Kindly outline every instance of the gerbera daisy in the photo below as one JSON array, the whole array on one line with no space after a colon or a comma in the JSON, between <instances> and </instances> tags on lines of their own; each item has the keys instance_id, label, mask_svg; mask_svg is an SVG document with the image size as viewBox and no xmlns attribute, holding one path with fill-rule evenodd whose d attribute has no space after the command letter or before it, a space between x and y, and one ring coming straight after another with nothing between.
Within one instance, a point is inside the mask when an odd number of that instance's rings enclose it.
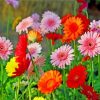
<instances>
[{"instance_id":1,"label":"gerbera daisy","mask_svg":"<svg viewBox=\"0 0 100 100\"><path fill-rule=\"evenodd\" d=\"M7 4L11 5L15 8L18 8L19 4L19 0L5 0Z\"/></svg>"},{"instance_id":2,"label":"gerbera daisy","mask_svg":"<svg viewBox=\"0 0 100 100\"><path fill-rule=\"evenodd\" d=\"M91 59L90 56L86 56L82 58L82 62L84 62Z\"/></svg>"},{"instance_id":3,"label":"gerbera daisy","mask_svg":"<svg viewBox=\"0 0 100 100\"><path fill-rule=\"evenodd\" d=\"M27 32L29 27L32 27L33 23L33 19L30 17L28 17L24 19L16 26L16 32L22 33L20 32L25 31Z\"/></svg>"},{"instance_id":4,"label":"gerbera daisy","mask_svg":"<svg viewBox=\"0 0 100 100\"><path fill-rule=\"evenodd\" d=\"M56 40L60 40L62 37L62 35L61 34L53 33L49 33L45 35L47 36L46 37L51 40L52 40L52 45L54 45Z\"/></svg>"},{"instance_id":5,"label":"gerbera daisy","mask_svg":"<svg viewBox=\"0 0 100 100\"><path fill-rule=\"evenodd\" d=\"M9 56L12 52L13 46L11 42L9 41L11 40L8 40L4 37L0 37L0 58L4 60L6 60L10 57Z\"/></svg>"},{"instance_id":6,"label":"gerbera daisy","mask_svg":"<svg viewBox=\"0 0 100 100\"><path fill-rule=\"evenodd\" d=\"M42 36L39 32L34 30L30 30L28 33L28 40L31 41L41 42L43 38L42 37Z\"/></svg>"},{"instance_id":7,"label":"gerbera daisy","mask_svg":"<svg viewBox=\"0 0 100 100\"><path fill-rule=\"evenodd\" d=\"M80 43L79 49L81 53L85 56L87 55L91 57L93 57L99 53L100 53L100 38L98 34L99 33L94 32L90 31L92 32L88 32L81 36L81 38L78 42Z\"/></svg>"},{"instance_id":8,"label":"gerbera daisy","mask_svg":"<svg viewBox=\"0 0 100 100\"><path fill-rule=\"evenodd\" d=\"M60 25L61 21L59 16L52 12L48 12L48 14L45 14L43 15L43 19L41 21L41 25L40 26L42 33L45 33L43 34L50 32L55 32L55 31Z\"/></svg>"},{"instance_id":9,"label":"gerbera daisy","mask_svg":"<svg viewBox=\"0 0 100 100\"><path fill-rule=\"evenodd\" d=\"M73 55L74 50L70 47L72 46L66 45L64 45L62 46L54 51L55 52L52 52L51 58L51 62L53 66L58 66L60 68L65 68L65 65L70 65L71 61L72 60L73 60L74 53Z\"/></svg>"},{"instance_id":10,"label":"gerbera daisy","mask_svg":"<svg viewBox=\"0 0 100 100\"><path fill-rule=\"evenodd\" d=\"M82 87L81 94L85 95L88 99L89 100L99 100L99 96L93 88L93 87L87 85L83 85Z\"/></svg>"},{"instance_id":11,"label":"gerbera daisy","mask_svg":"<svg viewBox=\"0 0 100 100\"><path fill-rule=\"evenodd\" d=\"M32 100L47 100L45 98L41 97L36 97Z\"/></svg>"},{"instance_id":12,"label":"gerbera daisy","mask_svg":"<svg viewBox=\"0 0 100 100\"><path fill-rule=\"evenodd\" d=\"M27 35L25 34L21 34L20 36L19 34L19 39L17 40L19 40L15 49L15 57L11 58L10 62L8 62L6 66L6 70L8 74L8 76L13 77L19 76L23 74L27 69L29 65L30 62L29 59L26 58L26 54L27 44Z\"/></svg>"},{"instance_id":13,"label":"gerbera daisy","mask_svg":"<svg viewBox=\"0 0 100 100\"><path fill-rule=\"evenodd\" d=\"M86 18L87 17L81 14L78 14L80 15L68 17L65 22L64 25L64 34L62 40L62 42L72 42L70 41L75 40L86 31L89 24L89 20Z\"/></svg>"},{"instance_id":14,"label":"gerbera daisy","mask_svg":"<svg viewBox=\"0 0 100 100\"><path fill-rule=\"evenodd\" d=\"M67 81L66 82L68 87L71 88L77 88L82 85L83 85L86 79L87 71L86 73L86 69L83 65L79 65L77 66L76 66L70 70L69 75L68 73Z\"/></svg>"},{"instance_id":15,"label":"gerbera daisy","mask_svg":"<svg viewBox=\"0 0 100 100\"><path fill-rule=\"evenodd\" d=\"M96 21L94 20L90 23L89 28L90 26L90 31L96 32L99 33L100 36L100 20Z\"/></svg>"},{"instance_id":16,"label":"gerbera daisy","mask_svg":"<svg viewBox=\"0 0 100 100\"><path fill-rule=\"evenodd\" d=\"M42 93L47 94L53 92L58 86L59 88L60 83L61 85L62 80L62 76L59 71L55 70L52 70L45 72L40 79L38 83L38 90Z\"/></svg>"},{"instance_id":17,"label":"gerbera daisy","mask_svg":"<svg viewBox=\"0 0 100 100\"><path fill-rule=\"evenodd\" d=\"M32 57L37 57L41 52L42 48L40 44L36 42L34 43L32 43L28 45L28 49Z\"/></svg>"}]
</instances>

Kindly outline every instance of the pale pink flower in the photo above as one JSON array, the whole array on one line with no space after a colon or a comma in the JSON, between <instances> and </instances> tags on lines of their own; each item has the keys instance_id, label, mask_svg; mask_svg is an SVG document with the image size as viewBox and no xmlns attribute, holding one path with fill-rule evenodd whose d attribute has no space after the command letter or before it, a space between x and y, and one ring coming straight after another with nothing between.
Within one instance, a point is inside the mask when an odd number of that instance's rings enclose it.
<instances>
[{"instance_id":1,"label":"pale pink flower","mask_svg":"<svg viewBox=\"0 0 100 100\"><path fill-rule=\"evenodd\" d=\"M43 15L43 19L41 20L41 24L40 27L43 35L44 34L50 32L55 32L56 29L60 26L61 22L60 17L54 13L49 11L45 12Z\"/></svg>"},{"instance_id":2,"label":"pale pink flower","mask_svg":"<svg viewBox=\"0 0 100 100\"><path fill-rule=\"evenodd\" d=\"M82 54L82 55L86 56L87 55L91 57L93 57L99 53L100 53L100 38L98 33L96 32L91 32L93 31L89 32L88 32L82 35L80 40L78 42L80 43L79 48L79 49Z\"/></svg>"},{"instance_id":3,"label":"pale pink flower","mask_svg":"<svg viewBox=\"0 0 100 100\"><path fill-rule=\"evenodd\" d=\"M41 52L42 48L40 44L36 42L34 43L32 43L28 45L28 49L32 57L37 57Z\"/></svg>"},{"instance_id":4,"label":"pale pink flower","mask_svg":"<svg viewBox=\"0 0 100 100\"><path fill-rule=\"evenodd\" d=\"M64 45L62 46L54 51L55 52L52 52L51 58L51 62L53 66L58 66L60 68L65 68L66 65L70 65L70 64L74 57L74 53L73 55L74 50L70 47L72 46L66 45Z\"/></svg>"},{"instance_id":5,"label":"pale pink flower","mask_svg":"<svg viewBox=\"0 0 100 100\"><path fill-rule=\"evenodd\" d=\"M32 27L33 23L33 19L30 17L28 17L24 19L16 26L16 32L20 32L19 33L26 31L24 32L27 32L29 27Z\"/></svg>"},{"instance_id":6,"label":"pale pink flower","mask_svg":"<svg viewBox=\"0 0 100 100\"><path fill-rule=\"evenodd\" d=\"M34 63L35 65L41 67L39 66L44 66L45 62L45 60L46 60L44 56L40 55L36 57L35 56Z\"/></svg>"},{"instance_id":7,"label":"pale pink flower","mask_svg":"<svg viewBox=\"0 0 100 100\"><path fill-rule=\"evenodd\" d=\"M10 57L8 56L11 55L13 47L12 42L11 44L10 40L8 40L4 37L0 37L0 58L4 60L6 60Z\"/></svg>"},{"instance_id":8,"label":"pale pink flower","mask_svg":"<svg viewBox=\"0 0 100 100\"><path fill-rule=\"evenodd\" d=\"M89 26L91 31L99 33L100 36L100 20L97 21L93 20L90 24Z\"/></svg>"}]
</instances>

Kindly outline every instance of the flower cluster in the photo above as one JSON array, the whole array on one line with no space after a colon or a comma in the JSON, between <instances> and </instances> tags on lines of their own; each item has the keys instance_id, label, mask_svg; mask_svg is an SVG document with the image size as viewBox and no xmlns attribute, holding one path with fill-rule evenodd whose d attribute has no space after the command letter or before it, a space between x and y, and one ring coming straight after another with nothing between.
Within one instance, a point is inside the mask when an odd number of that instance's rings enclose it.
<instances>
[{"instance_id":1,"label":"flower cluster","mask_svg":"<svg viewBox=\"0 0 100 100\"><path fill-rule=\"evenodd\" d=\"M0 58L4 60L8 60L6 67L6 71L9 77L13 77L21 76L23 73L28 80L28 86L29 94L31 93L30 88L35 86L33 82L31 81L35 81L36 87L35 87L38 92L38 97L36 94L32 97L33 99L34 100L46 100L48 99L44 96L47 96L53 92L55 93L57 89L61 92L65 94L69 93L69 91L72 92L72 89L77 89L80 94L85 95L88 100L98 100L99 97L94 87L94 68L93 61L96 57L96 56L100 54L100 20L96 21L90 22L87 16L81 12L86 8L87 8L87 2L84 0L76 0L82 5L80 6L79 7L77 15L67 14L61 18L56 14L54 12L48 11L44 12L41 19L39 14L35 13L34 13L30 16L24 19L22 19L16 27L16 32L18 32L19 33L18 40L17 44L15 48L14 55L10 60L8 59L12 52L13 47L11 42L4 37L0 37ZM88 60L92 60L92 64L90 66L90 61L89 64L85 63ZM96 67L100 63L99 58L98 56L98 63L96 63ZM12 1L9 1L9 4L12 4ZM46 45L47 42L48 47L44 48ZM100 75L100 68L98 72ZM73 98L73 100L75 99L79 100L77 98ZM73 93L69 94L72 96ZM71 88L71 89L65 89L67 88ZM55 95L53 95L54 99ZM47 41L50 40L52 41ZM64 99L59 99L62 100Z\"/></svg>"}]
</instances>

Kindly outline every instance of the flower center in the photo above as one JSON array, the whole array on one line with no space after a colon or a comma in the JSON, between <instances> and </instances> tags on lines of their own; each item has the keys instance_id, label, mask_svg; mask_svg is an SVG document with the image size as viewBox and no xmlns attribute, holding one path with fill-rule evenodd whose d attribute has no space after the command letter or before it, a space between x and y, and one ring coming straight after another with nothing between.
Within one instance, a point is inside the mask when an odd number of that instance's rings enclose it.
<instances>
[{"instance_id":1,"label":"flower center","mask_svg":"<svg viewBox=\"0 0 100 100\"><path fill-rule=\"evenodd\" d=\"M61 60L63 60L67 59L68 55L63 52L58 52L60 53L56 56Z\"/></svg>"},{"instance_id":2,"label":"flower center","mask_svg":"<svg viewBox=\"0 0 100 100\"><path fill-rule=\"evenodd\" d=\"M92 41L88 43L89 48L92 49L95 47L95 43Z\"/></svg>"},{"instance_id":3,"label":"flower center","mask_svg":"<svg viewBox=\"0 0 100 100\"><path fill-rule=\"evenodd\" d=\"M78 81L79 77L77 74L74 79L76 81Z\"/></svg>"},{"instance_id":4,"label":"flower center","mask_svg":"<svg viewBox=\"0 0 100 100\"><path fill-rule=\"evenodd\" d=\"M49 19L47 23L49 27L50 26L54 26L55 25L55 21L53 19Z\"/></svg>"},{"instance_id":5,"label":"flower center","mask_svg":"<svg viewBox=\"0 0 100 100\"><path fill-rule=\"evenodd\" d=\"M56 83L54 79L51 79L47 81L47 88L51 88L55 86L55 82Z\"/></svg>"},{"instance_id":6,"label":"flower center","mask_svg":"<svg viewBox=\"0 0 100 100\"><path fill-rule=\"evenodd\" d=\"M29 50L31 54L34 54L36 52L36 48L30 48Z\"/></svg>"},{"instance_id":7,"label":"flower center","mask_svg":"<svg viewBox=\"0 0 100 100\"><path fill-rule=\"evenodd\" d=\"M78 30L78 25L75 23L71 23L69 27L69 28L73 34L74 33Z\"/></svg>"}]
</instances>

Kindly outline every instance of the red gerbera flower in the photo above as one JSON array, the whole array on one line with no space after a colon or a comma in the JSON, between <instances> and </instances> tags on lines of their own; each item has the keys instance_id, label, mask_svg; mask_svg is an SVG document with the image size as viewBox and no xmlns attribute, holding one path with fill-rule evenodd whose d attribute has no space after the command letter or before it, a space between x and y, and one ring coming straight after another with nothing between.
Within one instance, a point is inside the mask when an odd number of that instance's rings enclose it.
<instances>
[{"instance_id":1,"label":"red gerbera flower","mask_svg":"<svg viewBox=\"0 0 100 100\"><path fill-rule=\"evenodd\" d=\"M100 99L99 96L93 88L93 87L87 85L83 85L82 88L81 93L85 95L88 99L89 100L99 100Z\"/></svg>"},{"instance_id":2,"label":"red gerbera flower","mask_svg":"<svg viewBox=\"0 0 100 100\"><path fill-rule=\"evenodd\" d=\"M52 40L52 45L54 45L56 40L58 40L62 38L62 35L61 34L53 33L49 33L45 35L47 36L46 37L51 40Z\"/></svg>"},{"instance_id":3,"label":"red gerbera flower","mask_svg":"<svg viewBox=\"0 0 100 100\"><path fill-rule=\"evenodd\" d=\"M68 78L66 84L67 82L67 86L70 88L77 88L82 85L83 85L86 79L87 71L86 73L86 69L83 65L80 65L76 66L72 69L70 71L67 78Z\"/></svg>"},{"instance_id":4,"label":"red gerbera flower","mask_svg":"<svg viewBox=\"0 0 100 100\"><path fill-rule=\"evenodd\" d=\"M26 58L26 54L27 44L27 35L26 34L23 34L19 35L18 43L17 43L15 51L15 58L16 56L15 60L16 58L16 63L18 63L18 67L14 69L16 70L14 71L12 77L19 76L24 73L27 69L29 65L30 62L29 59Z\"/></svg>"}]
</instances>

